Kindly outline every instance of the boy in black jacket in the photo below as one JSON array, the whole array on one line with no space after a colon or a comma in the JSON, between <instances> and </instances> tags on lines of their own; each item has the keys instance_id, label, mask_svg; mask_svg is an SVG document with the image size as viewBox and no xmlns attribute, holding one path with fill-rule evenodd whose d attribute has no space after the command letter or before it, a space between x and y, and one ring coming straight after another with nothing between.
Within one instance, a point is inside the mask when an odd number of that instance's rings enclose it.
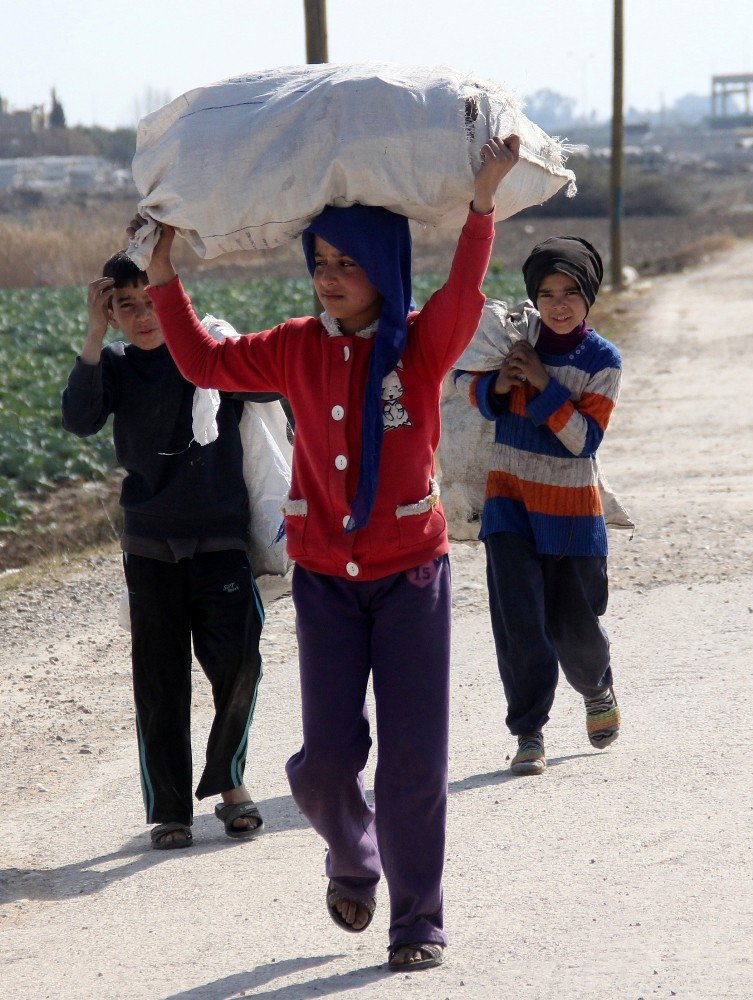
<instances>
[{"instance_id":1,"label":"boy in black jacket","mask_svg":"<svg viewBox=\"0 0 753 1000\"><path fill-rule=\"evenodd\" d=\"M133 675L141 783L154 848L172 849L190 846L193 810L190 728L192 639L195 655L211 684L216 713L208 740L205 767L195 795L199 799L219 793L224 801L214 808L229 837L248 838L262 827L262 819L243 782L248 735L262 671L259 645L264 612L248 558L248 500L242 473L242 448L238 429L243 402L223 397L217 416L218 439L202 447L193 440L192 405L195 388L181 376L163 341L162 332L145 289L148 278L121 252L110 258L88 291L89 331L62 397L63 427L82 437L99 432L112 412L116 457L126 471L120 501L124 510L123 561L129 595ZM125 340L102 347L108 324L120 330Z\"/></svg>"}]
</instances>

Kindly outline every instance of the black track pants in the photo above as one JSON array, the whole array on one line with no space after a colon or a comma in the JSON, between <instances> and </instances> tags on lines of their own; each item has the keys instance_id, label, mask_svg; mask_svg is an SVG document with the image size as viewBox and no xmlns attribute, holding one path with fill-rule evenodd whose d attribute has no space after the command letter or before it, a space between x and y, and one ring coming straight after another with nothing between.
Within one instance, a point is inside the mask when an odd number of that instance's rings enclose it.
<instances>
[{"instance_id":1,"label":"black track pants","mask_svg":"<svg viewBox=\"0 0 753 1000\"><path fill-rule=\"evenodd\" d=\"M124 566L129 595L131 621L133 681L136 710L140 768L147 823L176 822L190 823L193 815L190 722L191 692L191 639L196 657L210 682L216 712L208 740L204 770L195 793L198 799L237 787L243 782L248 735L262 672L259 644L264 612L246 553L238 549L203 553L172 563L125 553Z\"/></svg>"}]
</instances>

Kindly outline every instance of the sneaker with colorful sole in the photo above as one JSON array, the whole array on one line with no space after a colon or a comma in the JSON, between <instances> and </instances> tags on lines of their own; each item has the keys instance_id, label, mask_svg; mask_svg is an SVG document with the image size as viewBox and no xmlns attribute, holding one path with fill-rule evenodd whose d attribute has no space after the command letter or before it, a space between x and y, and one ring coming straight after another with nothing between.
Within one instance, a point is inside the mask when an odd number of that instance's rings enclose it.
<instances>
[{"instance_id":1,"label":"sneaker with colorful sole","mask_svg":"<svg viewBox=\"0 0 753 1000\"><path fill-rule=\"evenodd\" d=\"M518 775L539 775L543 773L547 765L544 746L543 735L541 731L531 733L518 736L518 750L510 765L511 772Z\"/></svg>"},{"instance_id":2,"label":"sneaker with colorful sole","mask_svg":"<svg viewBox=\"0 0 753 1000\"><path fill-rule=\"evenodd\" d=\"M604 749L616 740L619 734L621 717L614 691L611 687L599 696L589 699L585 699L587 731L590 743L596 748Z\"/></svg>"}]
</instances>

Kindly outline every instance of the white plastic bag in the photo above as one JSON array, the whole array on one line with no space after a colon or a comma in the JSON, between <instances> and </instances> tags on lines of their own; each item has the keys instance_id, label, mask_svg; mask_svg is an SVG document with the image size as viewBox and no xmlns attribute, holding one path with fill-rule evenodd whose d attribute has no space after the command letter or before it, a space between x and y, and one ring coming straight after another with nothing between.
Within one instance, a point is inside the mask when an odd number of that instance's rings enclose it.
<instances>
[{"instance_id":1,"label":"white plastic bag","mask_svg":"<svg viewBox=\"0 0 753 1000\"><path fill-rule=\"evenodd\" d=\"M240 427L241 438L243 443L243 472L249 496L251 560L256 575L264 574L284 575L292 564L287 554L284 539L275 541L283 519L281 507L290 492L292 450L287 440L287 419L279 402L269 403L245 402Z\"/></svg>"},{"instance_id":2,"label":"white plastic bag","mask_svg":"<svg viewBox=\"0 0 753 1000\"><path fill-rule=\"evenodd\" d=\"M564 167L564 147L525 117L517 100L503 87L448 69L368 63L356 65L329 64L281 68L245 75L188 92L140 121L132 173L141 197L138 210L149 220L129 246L129 254L144 270L150 260L159 220L174 225L200 257L212 258L229 251L271 248L292 241L327 204L346 206L355 203L383 206L427 225L460 228L465 219L482 146L493 135L521 137L520 161L502 182L496 196L498 221L546 200L567 183L574 194L574 174Z\"/></svg>"},{"instance_id":3,"label":"white plastic bag","mask_svg":"<svg viewBox=\"0 0 753 1000\"><path fill-rule=\"evenodd\" d=\"M256 403L244 402L244 410L239 427L243 451L243 473L249 499L250 521L250 559L255 574L284 575L292 564L287 555L284 540L275 541L282 521L281 505L289 493L291 482L292 448L287 437L287 418L280 402ZM198 444L207 444L217 439L216 415L221 401L217 390L196 388L193 402L193 435ZM207 314L202 321L204 328L217 340L239 336L231 324Z\"/></svg>"},{"instance_id":4,"label":"white plastic bag","mask_svg":"<svg viewBox=\"0 0 753 1000\"><path fill-rule=\"evenodd\" d=\"M129 593L127 588L124 588L121 594L118 610L117 624L123 629L129 633L131 629L130 614Z\"/></svg>"},{"instance_id":5,"label":"white plastic bag","mask_svg":"<svg viewBox=\"0 0 753 1000\"><path fill-rule=\"evenodd\" d=\"M220 393L214 389L207 389L194 392L192 404L192 423L194 440L201 446L208 445L217 439L219 433L216 422L216 416L220 403Z\"/></svg>"}]
</instances>

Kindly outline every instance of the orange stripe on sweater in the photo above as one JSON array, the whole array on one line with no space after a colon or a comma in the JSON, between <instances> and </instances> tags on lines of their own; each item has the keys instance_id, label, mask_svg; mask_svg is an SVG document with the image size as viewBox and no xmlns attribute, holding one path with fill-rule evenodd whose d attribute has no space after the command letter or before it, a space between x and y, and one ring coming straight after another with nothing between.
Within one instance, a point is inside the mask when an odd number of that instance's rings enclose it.
<instances>
[{"instance_id":1,"label":"orange stripe on sweater","mask_svg":"<svg viewBox=\"0 0 753 1000\"><path fill-rule=\"evenodd\" d=\"M560 431L565 426L572 416L575 410L575 406L569 399L547 419L546 423L550 430L556 433Z\"/></svg>"},{"instance_id":2,"label":"orange stripe on sweater","mask_svg":"<svg viewBox=\"0 0 753 1000\"><path fill-rule=\"evenodd\" d=\"M607 427L615 406L614 401L608 397L598 393L584 393L577 405L579 411L593 418L604 431Z\"/></svg>"},{"instance_id":3,"label":"orange stripe on sweater","mask_svg":"<svg viewBox=\"0 0 753 1000\"><path fill-rule=\"evenodd\" d=\"M525 408L528 403L538 392L533 386L527 384L518 386L515 385L510 388L508 399L508 411L519 416L527 416Z\"/></svg>"},{"instance_id":4,"label":"orange stripe on sweater","mask_svg":"<svg viewBox=\"0 0 753 1000\"><path fill-rule=\"evenodd\" d=\"M601 516L603 512L598 488L594 485L581 487L567 487L536 483L521 479L503 471L493 471L488 474L485 499L498 497L520 501L532 512L549 515L562 516Z\"/></svg>"},{"instance_id":5,"label":"orange stripe on sweater","mask_svg":"<svg viewBox=\"0 0 753 1000\"><path fill-rule=\"evenodd\" d=\"M614 408L614 402L604 395L595 393L584 393L579 401L575 403L568 401L561 407L548 419L547 424L552 431L556 433L562 429L570 418L575 410L583 415L591 418L600 426L602 430L606 430Z\"/></svg>"}]
</instances>

